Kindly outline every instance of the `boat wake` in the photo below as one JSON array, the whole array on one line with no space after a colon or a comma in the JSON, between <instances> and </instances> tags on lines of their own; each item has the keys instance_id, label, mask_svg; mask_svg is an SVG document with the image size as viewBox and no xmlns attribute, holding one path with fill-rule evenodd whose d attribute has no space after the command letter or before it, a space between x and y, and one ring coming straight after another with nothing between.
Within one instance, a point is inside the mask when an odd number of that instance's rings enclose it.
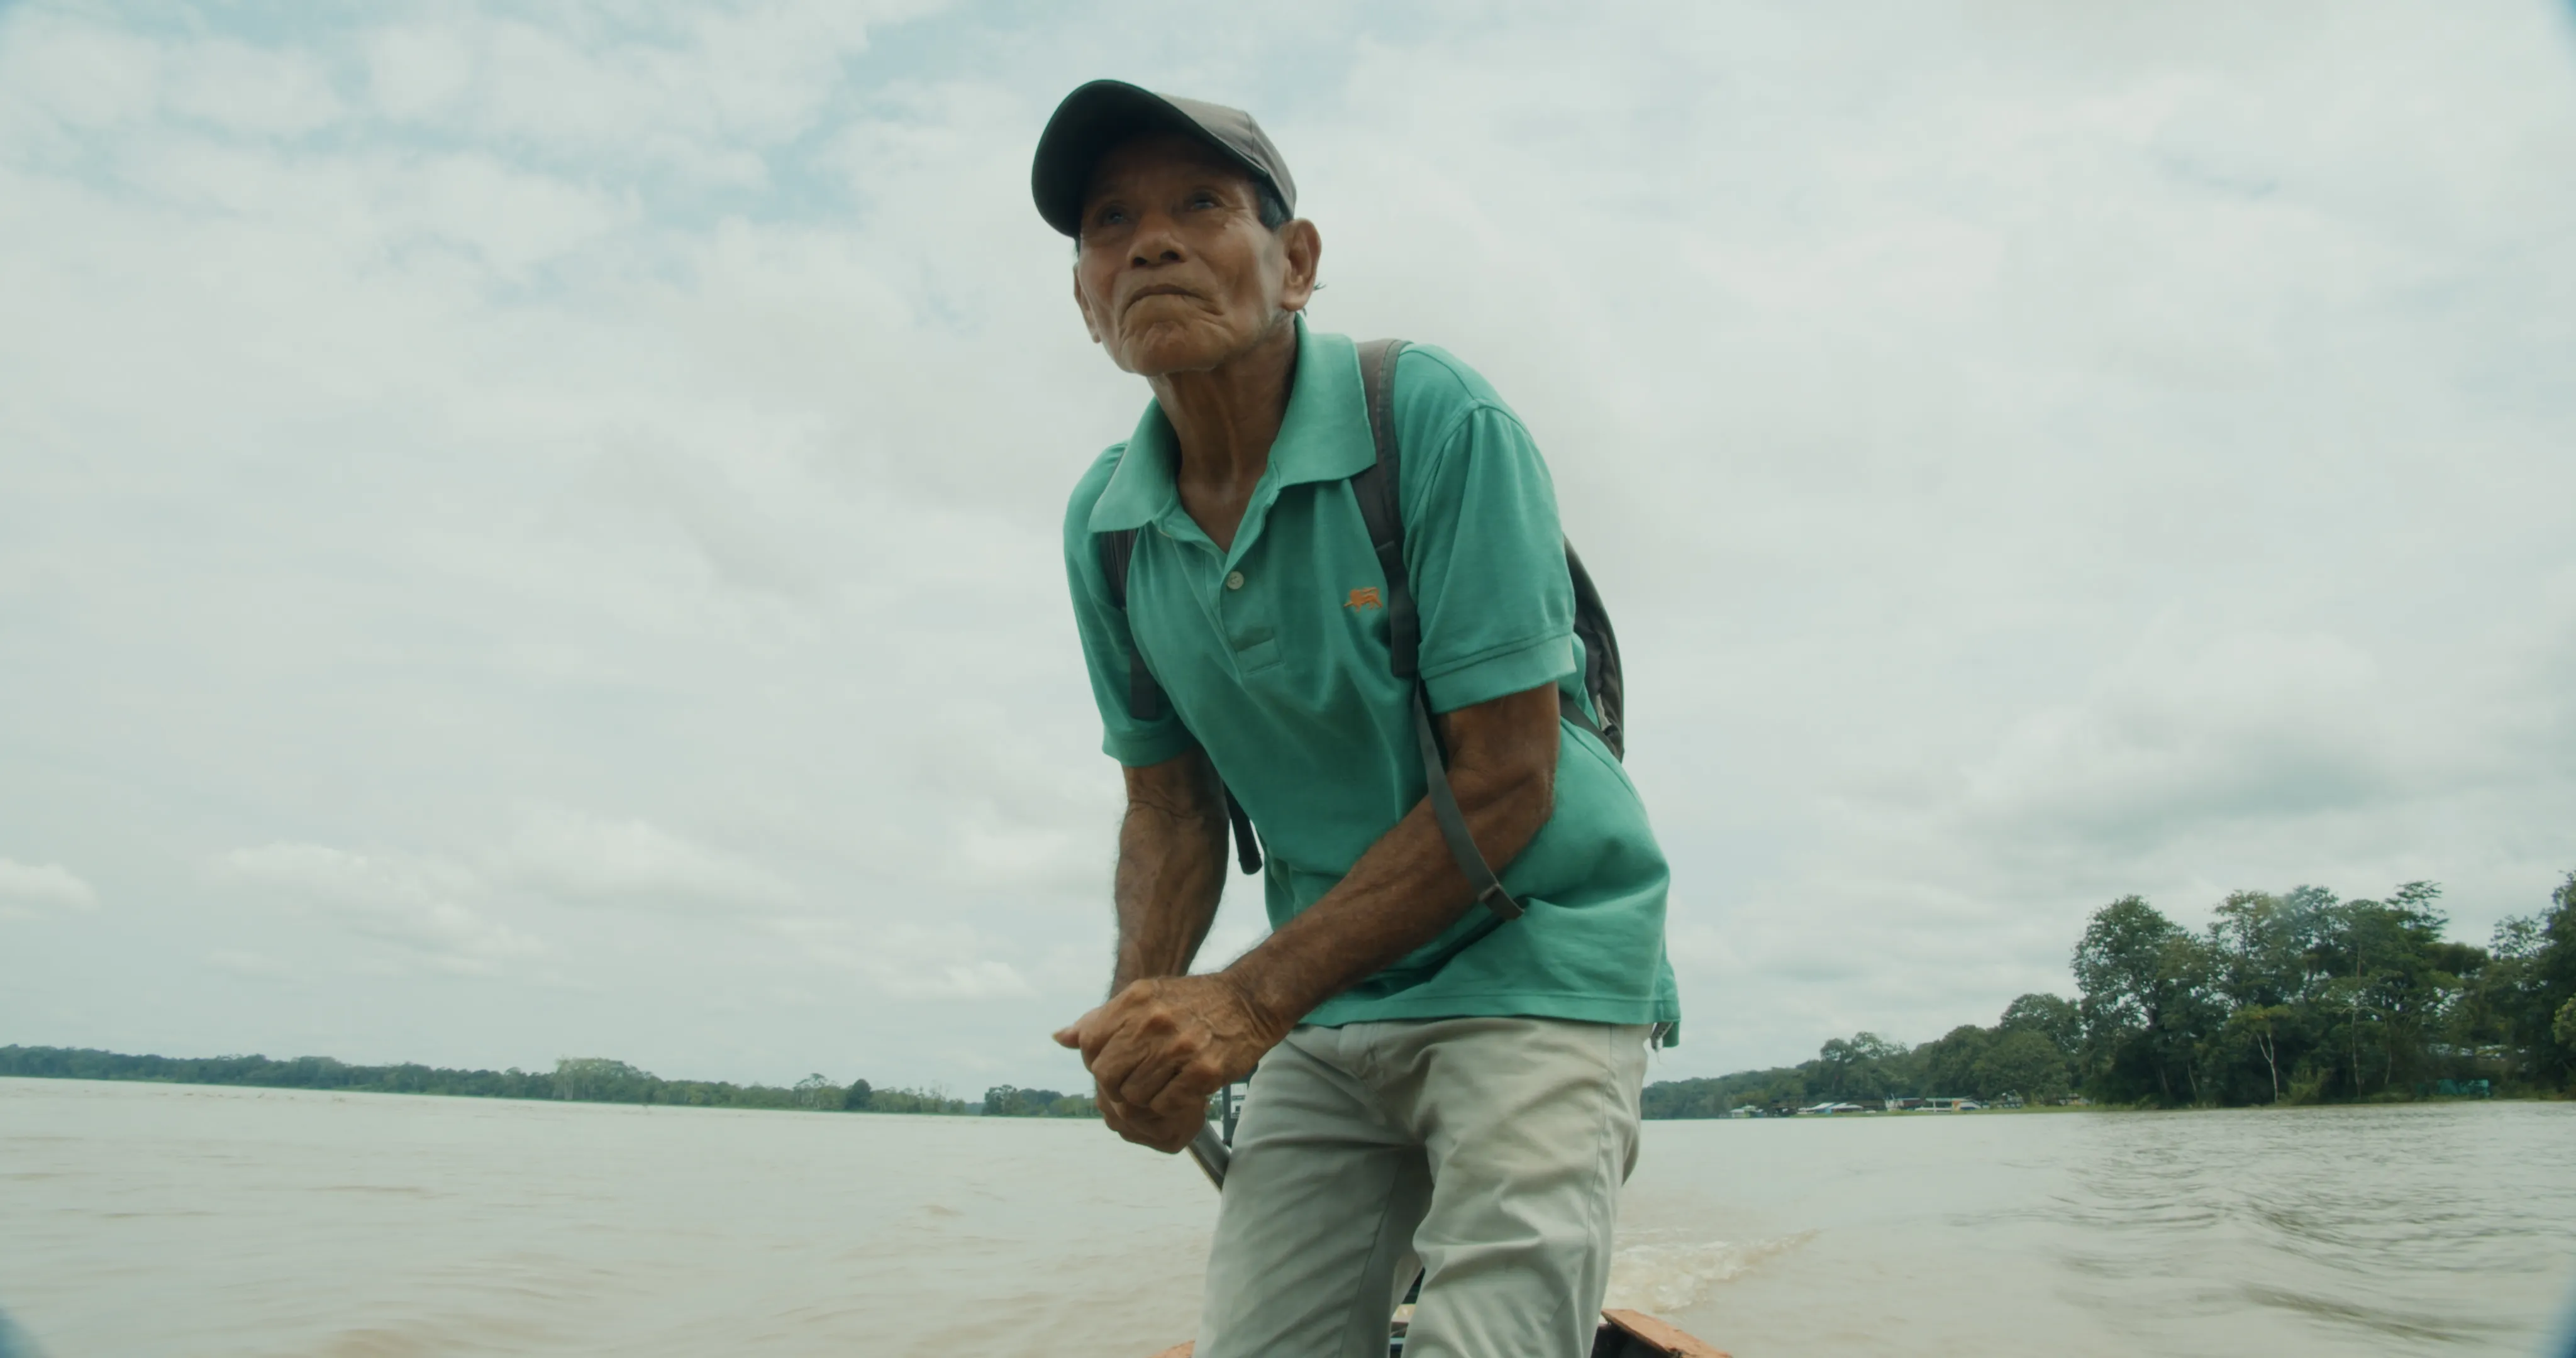
<instances>
[{"instance_id":1,"label":"boat wake","mask_svg":"<svg viewBox=\"0 0 2576 1358\"><path fill-rule=\"evenodd\" d=\"M1614 1256L1605 1306L1669 1315L1689 1309L1704 1301L1715 1288L1743 1274L1761 1263L1801 1245L1814 1234L1810 1231L1769 1240L1741 1243L1727 1241L1642 1243L1619 1249Z\"/></svg>"}]
</instances>

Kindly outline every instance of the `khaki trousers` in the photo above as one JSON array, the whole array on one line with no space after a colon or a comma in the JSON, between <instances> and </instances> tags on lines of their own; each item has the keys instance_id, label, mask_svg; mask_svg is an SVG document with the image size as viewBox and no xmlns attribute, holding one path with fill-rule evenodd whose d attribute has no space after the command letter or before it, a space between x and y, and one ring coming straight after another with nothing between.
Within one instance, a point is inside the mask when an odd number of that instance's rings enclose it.
<instances>
[{"instance_id":1,"label":"khaki trousers","mask_svg":"<svg viewBox=\"0 0 2576 1358\"><path fill-rule=\"evenodd\" d=\"M1297 1028L1259 1064L1241 1113L1206 1280L1199 1358L1385 1358L1389 1317L1418 1261L1426 1276L1405 1349L1410 1358L1578 1358L1588 1354L1607 1282L1619 1189L1635 1162L1648 1028L1526 1018L1470 1018Z\"/></svg>"}]
</instances>

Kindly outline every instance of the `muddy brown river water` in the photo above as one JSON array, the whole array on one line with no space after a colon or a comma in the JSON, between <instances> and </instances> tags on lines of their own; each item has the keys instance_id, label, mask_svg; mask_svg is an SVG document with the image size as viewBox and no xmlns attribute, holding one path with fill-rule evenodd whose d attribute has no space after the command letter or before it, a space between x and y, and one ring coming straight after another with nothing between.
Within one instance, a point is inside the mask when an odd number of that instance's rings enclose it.
<instances>
[{"instance_id":1,"label":"muddy brown river water","mask_svg":"<svg viewBox=\"0 0 2576 1358\"><path fill-rule=\"evenodd\" d=\"M1214 1199L1195 1171L1081 1123L665 1109L0 1079L0 1306L53 1358L177 1355L892 1355L970 1353L1137 1358L1189 1335ZM1645 1159L1626 1196L1613 1300L1664 1314L1743 1358L1927 1353L2209 1355L2528 1354L2543 1352L2576 1287L2576 1104L2452 1105L2211 1113L1987 1115L1648 1125Z\"/></svg>"}]
</instances>

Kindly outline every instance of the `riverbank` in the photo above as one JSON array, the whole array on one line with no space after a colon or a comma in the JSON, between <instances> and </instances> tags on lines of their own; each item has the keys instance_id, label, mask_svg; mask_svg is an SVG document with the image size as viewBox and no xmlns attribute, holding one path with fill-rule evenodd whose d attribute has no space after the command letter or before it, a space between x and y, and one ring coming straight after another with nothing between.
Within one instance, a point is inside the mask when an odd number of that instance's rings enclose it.
<instances>
[{"instance_id":1,"label":"riverbank","mask_svg":"<svg viewBox=\"0 0 2576 1358\"><path fill-rule=\"evenodd\" d=\"M0 1045L0 1077L79 1080L513 1100L912 1116L1089 1118L1097 1115L1090 1098L998 1085L974 1102L952 1097L943 1089L876 1089L863 1079L841 1086L818 1074L789 1087L663 1079L619 1060L569 1057L548 1072L440 1068L412 1063L370 1067L310 1056L280 1061L257 1055L186 1058L120 1054L101 1050ZM1717 1079L1655 1082L1643 1091L1646 1121L1779 1120L1795 1110L1741 1117L1732 1108L1708 1112L1707 1087L1771 1077L1775 1072L1749 1072ZM1862 1108L1813 1118L1950 1118L2142 1111L2215 1111L2184 1106L2085 1103L1988 1106L1967 1110ZM2313 1107L2476 1101L2448 1096L2379 1096L2347 1101L2320 1100L2291 1106ZM2499 1099L2565 1100L2564 1092L2518 1090L2492 1096Z\"/></svg>"},{"instance_id":2,"label":"riverbank","mask_svg":"<svg viewBox=\"0 0 2576 1358\"><path fill-rule=\"evenodd\" d=\"M982 1105L950 1097L944 1089L876 1089L863 1079L841 1086L818 1073L787 1087L714 1081L666 1080L621 1061L605 1058L565 1058L550 1071L454 1069L407 1063L379 1066L355 1065L316 1055L276 1061L261 1055L178 1058L81 1049L10 1045L0 1048L0 1077L131 1082L538 1101L653 1105L816 1112L964 1116L982 1112ZM1025 1100L1023 1092L1006 1086L987 1091L988 1101L1013 1108L1012 1115L1088 1115L1089 1109L1057 1111L1050 1100ZM1018 1111L1019 1103L1040 1103L1035 1112Z\"/></svg>"}]
</instances>

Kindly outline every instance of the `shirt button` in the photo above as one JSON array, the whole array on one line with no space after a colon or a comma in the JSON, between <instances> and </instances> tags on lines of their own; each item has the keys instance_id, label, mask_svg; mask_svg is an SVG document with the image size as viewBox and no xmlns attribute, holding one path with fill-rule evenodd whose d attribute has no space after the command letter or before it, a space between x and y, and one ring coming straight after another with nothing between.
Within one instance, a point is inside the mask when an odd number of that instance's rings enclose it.
<instances>
[{"instance_id":1,"label":"shirt button","mask_svg":"<svg viewBox=\"0 0 2576 1358\"><path fill-rule=\"evenodd\" d=\"M1224 583L1227 590L1240 590L1244 586L1246 578L1242 572L1238 570L1229 573L1226 577Z\"/></svg>"}]
</instances>

